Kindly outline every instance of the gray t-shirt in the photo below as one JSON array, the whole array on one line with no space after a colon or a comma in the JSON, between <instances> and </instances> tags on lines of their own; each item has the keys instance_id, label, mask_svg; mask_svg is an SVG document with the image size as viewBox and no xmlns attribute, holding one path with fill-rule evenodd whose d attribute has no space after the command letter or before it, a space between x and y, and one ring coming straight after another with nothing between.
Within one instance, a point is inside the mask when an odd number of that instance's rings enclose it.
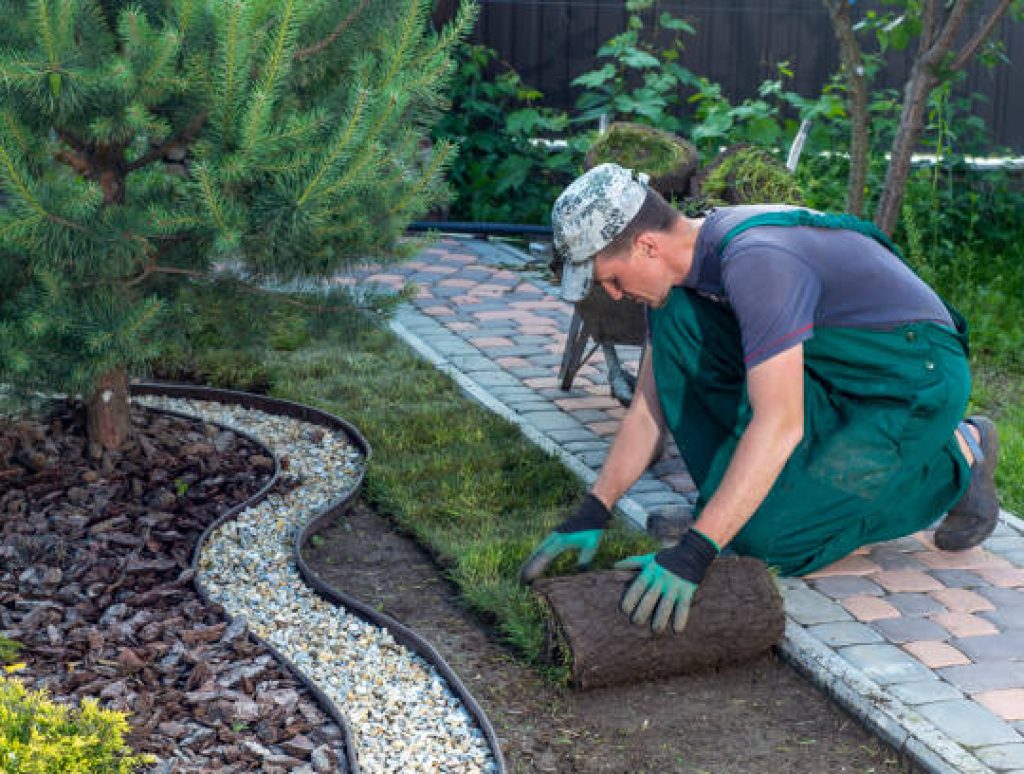
<instances>
[{"instance_id":1,"label":"gray t-shirt","mask_svg":"<svg viewBox=\"0 0 1024 774\"><path fill-rule=\"evenodd\" d=\"M889 329L909 322L932 321L953 327L952 319L939 297L896 256L873 238L852 231L802 227L761 226L745 231L733 239L719 257L715 248L729 230L752 215L794 208L780 205L744 205L715 209L707 216L699 232L690 273L682 284L731 307L739 322L747 369L812 337L817 326Z\"/></svg>"}]
</instances>

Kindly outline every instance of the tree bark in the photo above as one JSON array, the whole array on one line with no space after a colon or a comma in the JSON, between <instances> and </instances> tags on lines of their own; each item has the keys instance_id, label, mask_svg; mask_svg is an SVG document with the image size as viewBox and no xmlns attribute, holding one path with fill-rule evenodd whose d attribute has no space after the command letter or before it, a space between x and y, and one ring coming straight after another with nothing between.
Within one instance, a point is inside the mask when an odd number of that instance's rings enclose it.
<instances>
[{"instance_id":1,"label":"tree bark","mask_svg":"<svg viewBox=\"0 0 1024 774\"><path fill-rule=\"evenodd\" d=\"M894 140L884 186L875 216L875 223L884 232L891 234L899 218L914 149L922 133L928 97L940 81L938 67L952 54L951 60L946 63L946 70L951 73L963 68L992 34L1009 8L1012 0L1002 0L979 20L976 30L958 51L951 51L967 17L969 2L965 0L957 0L950 9L943 11L936 0L932 0L925 6L920 47L904 91L904 100L898 132Z\"/></svg>"},{"instance_id":2,"label":"tree bark","mask_svg":"<svg viewBox=\"0 0 1024 774\"><path fill-rule=\"evenodd\" d=\"M781 640L786 626L782 597L762 561L749 558L727 558L714 561L694 598L687 626L681 634L654 634L649 628L632 625L619 609L620 598L636 574L628 571L600 571L540 580L533 585L547 601L551 612L548 634L549 654L553 661L559 652L569 652L572 664L571 681L577 687L584 689L656 679L753 659Z\"/></svg>"},{"instance_id":3,"label":"tree bark","mask_svg":"<svg viewBox=\"0 0 1024 774\"><path fill-rule=\"evenodd\" d=\"M119 367L111 370L101 377L95 391L86 402L87 429L89 438L108 450L119 448L128 439L130 432L129 400L126 369Z\"/></svg>"},{"instance_id":4,"label":"tree bark","mask_svg":"<svg viewBox=\"0 0 1024 774\"><path fill-rule=\"evenodd\" d=\"M868 91L862 53L852 27L847 0L824 0L830 13L834 32L839 44L842 64L845 71L848 90L847 101L851 124L850 147L850 164L846 202L846 211L859 217L863 214L868 167L869 135Z\"/></svg>"}]
</instances>

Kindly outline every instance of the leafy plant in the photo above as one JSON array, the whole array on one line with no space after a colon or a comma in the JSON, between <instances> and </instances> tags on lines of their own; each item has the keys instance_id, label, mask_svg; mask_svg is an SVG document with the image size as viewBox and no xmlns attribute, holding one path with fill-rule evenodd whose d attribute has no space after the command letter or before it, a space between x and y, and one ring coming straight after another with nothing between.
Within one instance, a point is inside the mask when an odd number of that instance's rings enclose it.
<instances>
[{"instance_id":1,"label":"leafy plant","mask_svg":"<svg viewBox=\"0 0 1024 774\"><path fill-rule=\"evenodd\" d=\"M672 132L679 132L685 127L680 117L684 94L699 85L697 77L679 62L684 48L684 35L692 35L696 32L690 24L666 11L659 13L650 26L652 33L644 37L645 13L655 5L654 0L627 0L626 7L630 13L625 31L613 37L598 49L596 57L602 66L577 76L571 84L585 88L575 104L580 113L574 121L589 122L605 116L610 120L625 120L654 126Z\"/></svg>"},{"instance_id":2,"label":"leafy plant","mask_svg":"<svg viewBox=\"0 0 1024 774\"><path fill-rule=\"evenodd\" d=\"M129 727L124 713L100 709L95 699L86 698L77 710L54 702L42 692L29 692L18 680L0 676L0 759L3 771L21 774L50 774L54 772L75 772L79 774L128 774L143 765L153 763L156 759L150 755L134 755L124 740Z\"/></svg>"},{"instance_id":3,"label":"leafy plant","mask_svg":"<svg viewBox=\"0 0 1024 774\"><path fill-rule=\"evenodd\" d=\"M884 54L891 49L904 50L917 41L902 96L898 126L889 149L889 160L874 215L875 222L884 232L893 233L900 215L915 152L925 127L927 106L933 103L934 91L945 86L975 57L990 66L1005 58L1001 43L995 34L1006 15L1016 23L1024 19L1024 0L1007 0L972 12L972 0L953 0L943 3L921 3L916 0L886 0L885 4L896 8L882 12L867 8L859 20L853 19L853 4L838 0L825 0L840 48L842 69L848 85L851 128L848 204L850 211L858 214L862 212L870 139L867 109L869 82L878 70ZM862 37L878 49L865 53Z\"/></svg>"},{"instance_id":4,"label":"leafy plant","mask_svg":"<svg viewBox=\"0 0 1024 774\"><path fill-rule=\"evenodd\" d=\"M527 86L512 68L499 60L495 51L480 45L462 44L456 51L457 68L450 87L454 109L445 114L432 133L436 141L457 143L460 151L449 167L448 179L455 191L448 217L463 220L542 224L547 222L551 206L560 191L580 170L583 140L574 138L553 147L546 140L564 133L568 126L567 114L538 105L543 95Z\"/></svg>"}]
</instances>

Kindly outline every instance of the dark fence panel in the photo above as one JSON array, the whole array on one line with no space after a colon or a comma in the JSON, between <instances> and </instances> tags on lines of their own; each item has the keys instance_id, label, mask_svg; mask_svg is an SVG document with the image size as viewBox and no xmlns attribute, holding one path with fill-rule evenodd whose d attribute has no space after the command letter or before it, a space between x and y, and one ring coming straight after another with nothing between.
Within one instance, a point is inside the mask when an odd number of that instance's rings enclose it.
<instances>
[{"instance_id":1,"label":"dark fence panel","mask_svg":"<svg viewBox=\"0 0 1024 774\"><path fill-rule=\"evenodd\" d=\"M776 62L788 61L796 77L785 86L807 97L815 97L838 66L838 50L828 15L820 0L722 0L718 2L699 0L695 2L661 2L660 7L692 23L698 34L688 37L682 63L696 73L721 84L725 95L735 102L756 94L758 84L777 75ZM544 93L546 105L568 109L573 106L579 90L569 85L576 76L595 67L595 53L602 43L625 28L627 16L623 0L480 0L481 14L473 39L496 49L523 77L525 82ZM995 142L1024 154L1024 23L1004 22L999 33L1011 63L989 70L974 60L960 92L985 94L986 101L975 106L975 113L985 121ZM901 87L907 73L909 53L893 54L878 86ZM458 0L438 0L437 19L449 13ZM878 4L859 2L856 11Z\"/></svg>"}]
</instances>

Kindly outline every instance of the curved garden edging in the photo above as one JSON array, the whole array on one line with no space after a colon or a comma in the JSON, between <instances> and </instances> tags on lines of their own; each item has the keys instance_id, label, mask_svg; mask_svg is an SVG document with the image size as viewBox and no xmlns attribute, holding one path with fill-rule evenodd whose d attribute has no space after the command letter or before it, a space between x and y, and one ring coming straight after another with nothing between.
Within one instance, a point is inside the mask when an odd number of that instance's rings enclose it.
<instances>
[{"instance_id":1,"label":"curved garden edging","mask_svg":"<svg viewBox=\"0 0 1024 774\"><path fill-rule=\"evenodd\" d=\"M326 584L309 568L302 555L302 547L308 535L326 521L346 512L361 489L365 474L365 465L351 486L324 507L302 526L296 527L293 542L293 555L300 577L318 595L334 605L341 605L363 619L390 632L396 641L431 664L444 679L476 723L487 742L496 770L501 774L507 772L495 730L480 705L455 673L431 644L397 620ZM171 383L137 383L130 386L132 396L154 396L228 403L277 415L285 416L343 432L362 453L365 461L370 458L372 451L368 442L353 425L331 413L287 400L229 390ZM337 705L279 650L261 638L256 638L308 689L324 710L342 729L345 748L345 759L352 772L360 771L352 729ZM199 580L199 557L207 538L222 525L265 498L280 476L280 461L272 449L266 449L274 462L274 473L267 485L251 498L227 511L207 527L196 543L191 564L195 574L193 583L205 602L213 602ZM234 431L265 448L265 443L231 427Z\"/></svg>"}]
</instances>

